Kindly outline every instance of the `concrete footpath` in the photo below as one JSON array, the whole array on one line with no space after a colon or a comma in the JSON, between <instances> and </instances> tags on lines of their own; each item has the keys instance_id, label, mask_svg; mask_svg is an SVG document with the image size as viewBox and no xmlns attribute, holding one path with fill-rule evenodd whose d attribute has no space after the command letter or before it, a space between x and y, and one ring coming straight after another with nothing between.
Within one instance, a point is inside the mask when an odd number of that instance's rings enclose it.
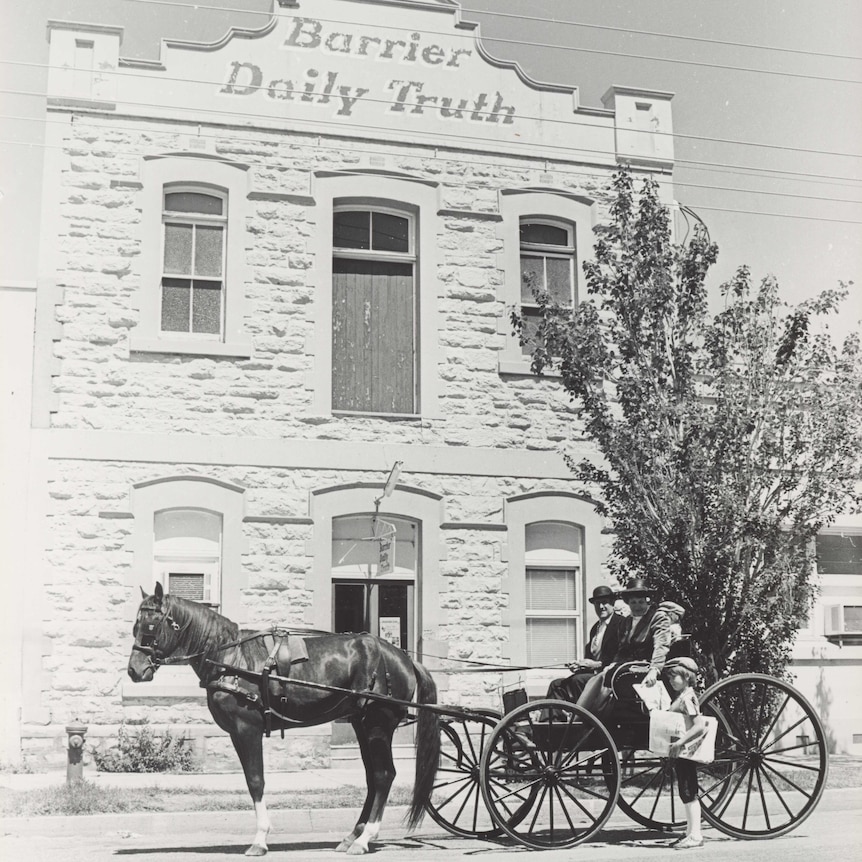
<instances>
[{"instance_id":1,"label":"concrete footpath","mask_svg":"<svg viewBox=\"0 0 862 862\"><path fill-rule=\"evenodd\" d=\"M250 800L247 805L235 811L151 812L69 816L0 818L0 835L24 837L28 835L95 836L110 834L122 836L149 836L167 834L182 834L188 829L216 833L235 832L240 835L253 832L254 817ZM85 769L85 779L100 787L137 789L158 788L195 790L205 795L207 791L247 791L242 773L186 773L182 774L100 773ZM347 833L357 818L358 808L270 809L274 831L284 834L315 833ZM364 772L360 766L333 769L310 769L299 772L271 772L266 775L267 794L308 790L322 791L365 786ZM862 758L838 756L830 759L832 764L859 771L860 779L856 786L830 789L829 782L818 807L823 810L852 811L856 817L862 809ZM62 785L65 781L65 771L39 774L0 774L0 789L22 791ZM413 764L399 764L395 786L413 787ZM405 806L389 806L386 821L393 824L401 821L406 811ZM612 817L612 822L628 823L626 816L617 810Z\"/></svg>"}]
</instances>

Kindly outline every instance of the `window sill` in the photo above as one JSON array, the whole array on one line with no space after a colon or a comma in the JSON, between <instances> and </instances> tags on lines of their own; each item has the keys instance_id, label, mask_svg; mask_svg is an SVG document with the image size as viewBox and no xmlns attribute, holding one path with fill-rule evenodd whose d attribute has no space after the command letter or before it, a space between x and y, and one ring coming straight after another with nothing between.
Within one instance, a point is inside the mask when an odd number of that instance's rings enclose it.
<instances>
[{"instance_id":1,"label":"window sill","mask_svg":"<svg viewBox=\"0 0 862 862\"><path fill-rule=\"evenodd\" d=\"M160 683L156 681L149 683L138 683L124 682L122 686L122 701L139 700L149 700L161 698L173 698L186 700L191 699L202 700L206 698L207 691L194 682L182 683Z\"/></svg>"},{"instance_id":2,"label":"window sill","mask_svg":"<svg viewBox=\"0 0 862 862\"><path fill-rule=\"evenodd\" d=\"M395 420L399 421L408 420L417 421L422 419L422 414L413 414L366 412L356 411L333 410L332 415L336 417L344 417L371 418Z\"/></svg>"},{"instance_id":3,"label":"window sill","mask_svg":"<svg viewBox=\"0 0 862 862\"><path fill-rule=\"evenodd\" d=\"M251 341L237 341L225 342L197 340L179 338L129 337L129 348L131 353L147 353L180 354L200 356L213 356L239 358L250 358L253 354L253 345Z\"/></svg>"}]
</instances>

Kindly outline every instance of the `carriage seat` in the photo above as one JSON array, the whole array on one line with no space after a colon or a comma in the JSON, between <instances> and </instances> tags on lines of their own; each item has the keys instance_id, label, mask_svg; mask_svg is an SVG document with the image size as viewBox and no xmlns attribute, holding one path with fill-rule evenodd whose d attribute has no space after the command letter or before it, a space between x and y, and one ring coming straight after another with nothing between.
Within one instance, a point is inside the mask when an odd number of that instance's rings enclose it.
<instances>
[{"instance_id":1,"label":"carriage seat","mask_svg":"<svg viewBox=\"0 0 862 862\"><path fill-rule=\"evenodd\" d=\"M616 701L627 704L642 705L642 702L633 689L633 685L640 683L645 675L649 667L649 663L645 661L628 661L613 667L607 675L605 682L611 689ZM692 657L692 647L690 635L683 635L670 645L666 660L682 657ZM659 680L667 686L667 682L662 674ZM672 691L668 688L669 693L673 695Z\"/></svg>"}]
</instances>

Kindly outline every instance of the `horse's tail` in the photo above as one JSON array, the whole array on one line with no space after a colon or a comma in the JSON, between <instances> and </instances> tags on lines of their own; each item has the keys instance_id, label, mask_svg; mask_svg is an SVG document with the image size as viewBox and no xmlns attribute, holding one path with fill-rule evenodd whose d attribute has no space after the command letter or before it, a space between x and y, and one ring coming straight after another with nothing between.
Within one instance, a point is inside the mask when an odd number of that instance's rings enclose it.
<instances>
[{"instance_id":1,"label":"horse's tail","mask_svg":"<svg viewBox=\"0 0 862 862\"><path fill-rule=\"evenodd\" d=\"M419 824L423 817L425 804L430 800L437 772L440 749L439 722L437 712L419 707L418 713L416 747L415 779L412 799L407 818L407 826L412 829ZM416 701L420 704L435 704L437 700L436 684L427 670L419 663L413 662L417 682Z\"/></svg>"}]
</instances>

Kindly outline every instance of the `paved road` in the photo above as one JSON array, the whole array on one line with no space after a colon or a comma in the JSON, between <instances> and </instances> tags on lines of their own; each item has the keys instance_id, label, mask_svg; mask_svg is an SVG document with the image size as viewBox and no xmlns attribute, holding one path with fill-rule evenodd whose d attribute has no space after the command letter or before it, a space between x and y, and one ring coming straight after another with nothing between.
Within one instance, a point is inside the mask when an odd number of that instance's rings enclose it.
<instances>
[{"instance_id":1,"label":"paved road","mask_svg":"<svg viewBox=\"0 0 862 862\"><path fill-rule=\"evenodd\" d=\"M253 830L253 814L228 812L223 814L134 815L106 815L102 817L10 819L1 821L0 858L5 862L158 862L218 862L242 858ZM845 862L859 857L862 843L862 789L827 791L813 815L788 836L761 841L740 842L706 829L707 844L695 853L697 859L769 862ZM374 847L373 857L394 862L438 862L458 859L496 862L530 853L522 847L458 838L442 831L429 820L410 836L398 822L402 810L390 811L380 840ZM268 859L295 862L316 862L345 859L333 849L352 824L353 814L349 811L279 811L272 812L274 827ZM567 850L549 850L531 858L545 862L571 862L580 858L592 862L619 860L662 862L680 858L680 854L668 847L669 838L638 828L616 813L597 841Z\"/></svg>"}]
</instances>

